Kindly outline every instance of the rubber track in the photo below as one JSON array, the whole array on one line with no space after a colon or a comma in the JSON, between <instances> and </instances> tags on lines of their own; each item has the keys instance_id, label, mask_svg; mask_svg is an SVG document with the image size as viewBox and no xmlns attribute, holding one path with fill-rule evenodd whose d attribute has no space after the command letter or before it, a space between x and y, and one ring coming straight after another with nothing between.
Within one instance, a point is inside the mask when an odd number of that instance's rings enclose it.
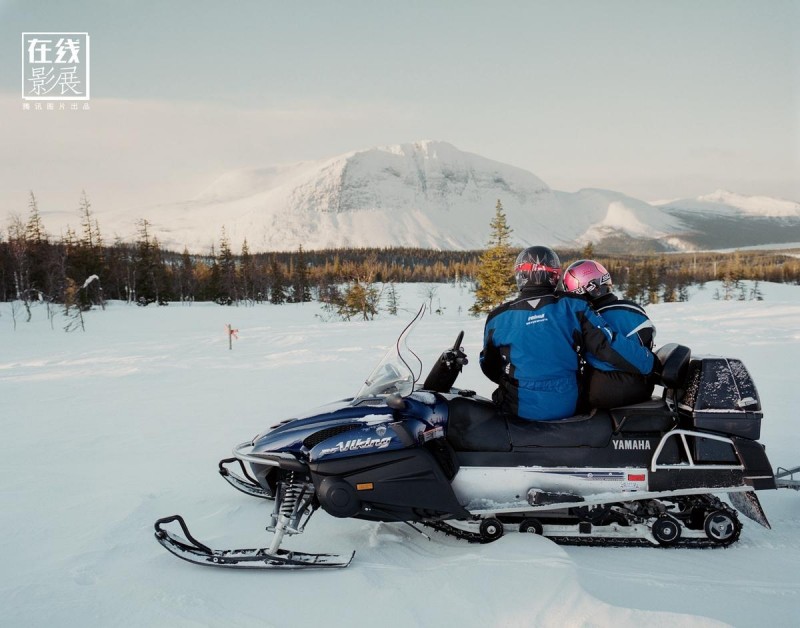
<instances>
[{"instance_id":1,"label":"rubber track","mask_svg":"<svg viewBox=\"0 0 800 628\"><path fill-rule=\"evenodd\" d=\"M655 545L645 538L632 537L627 539L595 537L570 537L549 536L545 537L560 545L575 546L606 547L654 547L699 549L722 548L728 547L738 540L742 527L741 523L736 516L736 533L727 543L718 543L708 539L695 538L681 539L668 546ZM483 544L491 542L478 533L463 530L443 521L435 521L431 522L424 522L423 525L453 537L472 543Z\"/></svg>"}]
</instances>

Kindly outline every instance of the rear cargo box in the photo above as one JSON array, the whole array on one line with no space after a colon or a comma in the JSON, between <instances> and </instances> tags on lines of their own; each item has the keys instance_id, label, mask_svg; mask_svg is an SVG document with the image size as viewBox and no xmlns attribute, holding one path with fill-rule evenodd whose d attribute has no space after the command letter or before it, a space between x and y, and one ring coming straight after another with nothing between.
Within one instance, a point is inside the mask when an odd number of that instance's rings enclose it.
<instances>
[{"instance_id":1,"label":"rear cargo box","mask_svg":"<svg viewBox=\"0 0 800 628\"><path fill-rule=\"evenodd\" d=\"M677 406L682 419L681 423L686 427L757 440L760 436L761 419L763 415L757 391L751 376L742 362L738 359L718 357L693 357L688 370L685 389L677 391Z\"/></svg>"}]
</instances>

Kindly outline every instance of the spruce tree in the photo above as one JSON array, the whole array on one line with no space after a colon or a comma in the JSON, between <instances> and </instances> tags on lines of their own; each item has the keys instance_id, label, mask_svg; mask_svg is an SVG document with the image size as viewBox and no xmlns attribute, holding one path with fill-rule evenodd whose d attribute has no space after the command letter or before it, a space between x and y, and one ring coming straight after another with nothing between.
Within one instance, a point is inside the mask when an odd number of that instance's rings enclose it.
<instances>
[{"instance_id":1,"label":"spruce tree","mask_svg":"<svg viewBox=\"0 0 800 628\"><path fill-rule=\"evenodd\" d=\"M226 232L224 225L222 231L219 254L217 259L219 271L220 283L220 292L218 299L220 303L231 304L238 301L236 265L235 261Z\"/></svg>"},{"instance_id":2,"label":"spruce tree","mask_svg":"<svg viewBox=\"0 0 800 628\"><path fill-rule=\"evenodd\" d=\"M253 302L256 300L255 279L255 265L252 257L250 253L246 237L243 240L240 257L239 274L238 272L241 298Z\"/></svg>"},{"instance_id":3,"label":"spruce tree","mask_svg":"<svg viewBox=\"0 0 800 628\"><path fill-rule=\"evenodd\" d=\"M270 272L272 280L270 290L270 303L277 305L282 304L286 302L285 285L285 280L283 271L276 257L273 256L270 263Z\"/></svg>"},{"instance_id":4,"label":"spruce tree","mask_svg":"<svg viewBox=\"0 0 800 628\"><path fill-rule=\"evenodd\" d=\"M47 243L48 239L38 208L38 203L32 190L29 199L29 219L26 228L26 238L29 243L39 245Z\"/></svg>"},{"instance_id":5,"label":"spruce tree","mask_svg":"<svg viewBox=\"0 0 800 628\"><path fill-rule=\"evenodd\" d=\"M25 232L27 264L29 275L29 287L42 297L43 293L52 296L60 279L54 272L50 272L51 260L54 259L38 208L38 204L33 192L31 190L29 204L29 218Z\"/></svg>"},{"instance_id":6,"label":"spruce tree","mask_svg":"<svg viewBox=\"0 0 800 628\"><path fill-rule=\"evenodd\" d=\"M508 225L501 201L498 199L495 209L496 213L490 224L491 232L487 248L481 255L476 275L475 304L469 309L472 314L477 315L490 312L493 308L502 303L514 294L516 287L513 276L513 265L515 253L510 244L510 237L513 230Z\"/></svg>"},{"instance_id":7,"label":"spruce tree","mask_svg":"<svg viewBox=\"0 0 800 628\"><path fill-rule=\"evenodd\" d=\"M178 274L180 297L181 302L194 300L195 278L195 267L187 247L185 247L181 256L180 269Z\"/></svg>"},{"instance_id":8,"label":"spruce tree","mask_svg":"<svg viewBox=\"0 0 800 628\"><path fill-rule=\"evenodd\" d=\"M134 286L137 303L144 305L155 301L155 287L153 279L153 254L151 236L149 230L150 222L144 218L137 221L138 237L136 244L135 270L134 277Z\"/></svg>"},{"instance_id":9,"label":"spruce tree","mask_svg":"<svg viewBox=\"0 0 800 628\"><path fill-rule=\"evenodd\" d=\"M308 266L302 245L300 245L298 251L297 258L297 262L293 269L292 278L293 281L290 301L296 303L311 302L311 296L308 273Z\"/></svg>"}]
</instances>

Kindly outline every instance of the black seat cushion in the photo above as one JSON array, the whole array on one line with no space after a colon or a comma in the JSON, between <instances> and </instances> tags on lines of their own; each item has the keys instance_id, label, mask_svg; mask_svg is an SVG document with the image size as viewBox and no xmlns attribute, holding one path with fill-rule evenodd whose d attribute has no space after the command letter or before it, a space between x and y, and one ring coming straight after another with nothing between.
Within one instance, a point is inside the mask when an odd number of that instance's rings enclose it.
<instances>
[{"instance_id":1,"label":"black seat cushion","mask_svg":"<svg viewBox=\"0 0 800 628\"><path fill-rule=\"evenodd\" d=\"M449 415L447 433L447 440L456 451L493 452L506 452L512 450L505 419L496 406L491 402L461 397L455 397L449 403Z\"/></svg>"},{"instance_id":2,"label":"black seat cushion","mask_svg":"<svg viewBox=\"0 0 800 628\"><path fill-rule=\"evenodd\" d=\"M608 444L612 434L612 426L608 411L596 411L590 415L580 415L567 419L548 421L530 421L509 415L506 418L513 448L516 450L534 447L603 447Z\"/></svg>"},{"instance_id":3,"label":"black seat cushion","mask_svg":"<svg viewBox=\"0 0 800 628\"><path fill-rule=\"evenodd\" d=\"M456 452L496 452L523 451L532 448L575 447L607 447L616 426L609 411L598 410L589 415L579 415L567 419L548 421L531 421L501 412L495 404L487 401L458 397L450 399L447 440ZM658 401L659 407L663 409L663 402ZM637 404L636 408L646 404ZM620 408L623 412L629 408Z\"/></svg>"},{"instance_id":4,"label":"black seat cushion","mask_svg":"<svg viewBox=\"0 0 800 628\"><path fill-rule=\"evenodd\" d=\"M665 402L661 399L651 399L651 400L637 404L615 408L610 411L615 433L624 432L665 432L677 426L677 416L668 409Z\"/></svg>"}]
</instances>

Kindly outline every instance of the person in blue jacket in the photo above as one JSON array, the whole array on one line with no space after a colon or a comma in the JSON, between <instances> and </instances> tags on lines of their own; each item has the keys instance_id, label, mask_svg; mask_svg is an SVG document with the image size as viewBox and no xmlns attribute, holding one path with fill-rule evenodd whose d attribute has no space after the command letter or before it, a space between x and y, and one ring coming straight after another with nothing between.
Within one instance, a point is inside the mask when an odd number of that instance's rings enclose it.
<instances>
[{"instance_id":1,"label":"person in blue jacket","mask_svg":"<svg viewBox=\"0 0 800 628\"><path fill-rule=\"evenodd\" d=\"M614 331L635 341L652 351L655 337L656 329L643 308L634 302L618 298L612 291L612 278L606 268L596 261L583 259L570 264L565 271L562 280L564 289L570 293L587 296L593 308L608 324ZM620 371L614 365L591 354L586 354L587 365L585 373L585 394L588 405L595 408L610 408L637 403L650 399L654 388L654 378L635 373Z\"/></svg>"},{"instance_id":2,"label":"person in blue jacket","mask_svg":"<svg viewBox=\"0 0 800 628\"><path fill-rule=\"evenodd\" d=\"M572 416L576 411L579 394L580 354L588 352L619 370L646 375L652 371L656 362L652 353L638 342L614 332L584 298L568 293L557 295L555 291L560 279L561 264L557 254L549 247L536 246L525 249L518 255L515 266L515 279L520 292L517 298L494 309L488 316L485 324L483 349L480 355L480 365L485 375L499 386L492 398L503 410L528 420L554 420Z\"/></svg>"}]
</instances>

